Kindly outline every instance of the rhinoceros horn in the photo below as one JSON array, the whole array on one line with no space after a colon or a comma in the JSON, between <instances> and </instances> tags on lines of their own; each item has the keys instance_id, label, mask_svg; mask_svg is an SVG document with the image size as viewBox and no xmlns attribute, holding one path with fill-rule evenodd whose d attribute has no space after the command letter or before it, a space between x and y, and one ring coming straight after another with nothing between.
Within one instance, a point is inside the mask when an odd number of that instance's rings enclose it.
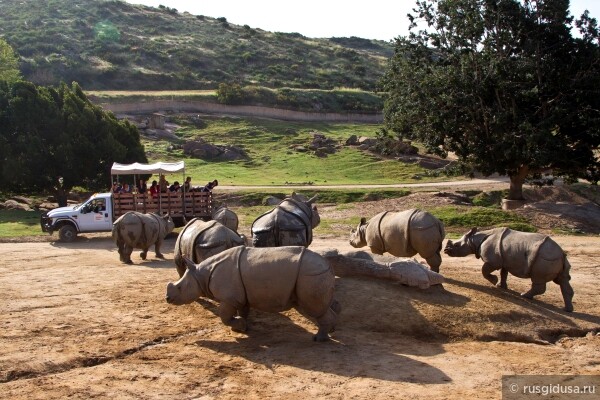
<instances>
[{"instance_id":1,"label":"rhinoceros horn","mask_svg":"<svg viewBox=\"0 0 600 400\"><path fill-rule=\"evenodd\" d=\"M312 197L307 201L307 204L311 205L312 203L316 201L317 197L317 195L316 195Z\"/></svg>"},{"instance_id":2,"label":"rhinoceros horn","mask_svg":"<svg viewBox=\"0 0 600 400\"><path fill-rule=\"evenodd\" d=\"M186 265L186 267L188 270L192 270L192 271L196 269L196 265L194 263L190 258L185 255L181 257L182 258Z\"/></svg>"}]
</instances>

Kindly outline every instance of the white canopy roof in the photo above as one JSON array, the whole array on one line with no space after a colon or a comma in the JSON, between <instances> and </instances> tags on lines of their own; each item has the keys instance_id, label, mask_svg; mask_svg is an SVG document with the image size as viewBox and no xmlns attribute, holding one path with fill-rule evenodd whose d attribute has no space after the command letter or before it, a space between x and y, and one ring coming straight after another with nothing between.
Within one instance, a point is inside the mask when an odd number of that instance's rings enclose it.
<instances>
[{"instance_id":1,"label":"white canopy roof","mask_svg":"<svg viewBox=\"0 0 600 400\"><path fill-rule=\"evenodd\" d=\"M114 175L139 174L161 174L179 172L185 170L184 161L171 163L167 162L159 162L151 164L144 164L140 163L126 164L114 163L111 169L111 174Z\"/></svg>"}]
</instances>

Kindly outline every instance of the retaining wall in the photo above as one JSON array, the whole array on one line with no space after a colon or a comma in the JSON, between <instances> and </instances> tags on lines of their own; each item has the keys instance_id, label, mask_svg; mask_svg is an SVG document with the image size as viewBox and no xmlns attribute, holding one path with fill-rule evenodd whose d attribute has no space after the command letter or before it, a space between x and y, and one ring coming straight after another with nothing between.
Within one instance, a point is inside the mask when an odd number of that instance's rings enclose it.
<instances>
[{"instance_id":1,"label":"retaining wall","mask_svg":"<svg viewBox=\"0 0 600 400\"><path fill-rule=\"evenodd\" d=\"M221 114L270 118L293 121L314 121L337 122L368 123L377 124L383 122L383 113L371 114L349 113L345 114L337 113L329 113L307 112L256 106L236 106L196 101L168 100L154 100L149 101L130 103L99 103L101 107L116 114L145 114L163 111L182 112L196 112L214 114Z\"/></svg>"}]
</instances>

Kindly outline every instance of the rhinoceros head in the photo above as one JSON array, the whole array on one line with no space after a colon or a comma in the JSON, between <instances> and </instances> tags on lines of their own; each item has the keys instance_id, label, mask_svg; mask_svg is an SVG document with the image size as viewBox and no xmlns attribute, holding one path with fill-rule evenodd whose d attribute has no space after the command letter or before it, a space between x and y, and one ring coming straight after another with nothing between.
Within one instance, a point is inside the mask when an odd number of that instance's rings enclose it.
<instances>
[{"instance_id":1,"label":"rhinoceros head","mask_svg":"<svg viewBox=\"0 0 600 400\"><path fill-rule=\"evenodd\" d=\"M475 246L473 242L473 238L476 232L477 232L477 228L472 228L469 232L462 236L458 241L454 242L448 240L446 245L444 249L444 253L451 257L464 257L470 254L475 254Z\"/></svg>"},{"instance_id":2,"label":"rhinoceros head","mask_svg":"<svg viewBox=\"0 0 600 400\"><path fill-rule=\"evenodd\" d=\"M196 300L202 294L197 280L194 275L196 271L196 265L188 257L184 256L182 258L186 265L186 270L182 277L176 282L169 282L167 285L167 289L165 299L169 304L178 305L188 304Z\"/></svg>"},{"instance_id":3,"label":"rhinoceros head","mask_svg":"<svg viewBox=\"0 0 600 400\"><path fill-rule=\"evenodd\" d=\"M311 209L311 213L310 217L311 221L311 228L316 228L320 223L320 216L316 205L314 205L317 199L317 194L309 199L305 196L292 191L292 194L288 197L296 201L301 202L305 204Z\"/></svg>"},{"instance_id":4,"label":"rhinoceros head","mask_svg":"<svg viewBox=\"0 0 600 400\"><path fill-rule=\"evenodd\" d=\"M362 217L358 225L356 230L351 230L350 238L349 242L352 247L358 248L363 247L367 245L365 233L365 230L368 224L366 218Z\"/></svg>"},{"instance_id":5,"label":"rhinoceros head","mask_svg":"<svg viewBox=\"0 0 600 400\"><path fill-rule=\"evenodd\" d=\"M174 222L169 214L165 214L162 218L164 219L166 226L166 230L165 234L171 233L173 230L175 226Z\"/></svg>"}]
</instances>

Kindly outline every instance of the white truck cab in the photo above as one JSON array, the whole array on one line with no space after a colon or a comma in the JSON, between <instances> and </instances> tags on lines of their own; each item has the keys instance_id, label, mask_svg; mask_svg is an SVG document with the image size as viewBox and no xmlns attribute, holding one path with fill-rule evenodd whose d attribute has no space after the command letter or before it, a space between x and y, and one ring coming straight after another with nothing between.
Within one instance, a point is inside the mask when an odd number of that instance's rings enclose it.
<instances>
[{"instance_id":1,"label":"white truck cab","mask_svg":"<svg viewBox=\"0 0 600 400\"><path fill-rule=\"evenodd\" d=\"M75 239L78 232L107 232L112 230L113 218L113 205L111 193L99 193L93 195L83 203L72 206L62 207L51 210L42 217L41 225L43 231L51 234L55 231L59 231L59 237L61 241L69 242Z\"/></svg>"}]
</instances>

